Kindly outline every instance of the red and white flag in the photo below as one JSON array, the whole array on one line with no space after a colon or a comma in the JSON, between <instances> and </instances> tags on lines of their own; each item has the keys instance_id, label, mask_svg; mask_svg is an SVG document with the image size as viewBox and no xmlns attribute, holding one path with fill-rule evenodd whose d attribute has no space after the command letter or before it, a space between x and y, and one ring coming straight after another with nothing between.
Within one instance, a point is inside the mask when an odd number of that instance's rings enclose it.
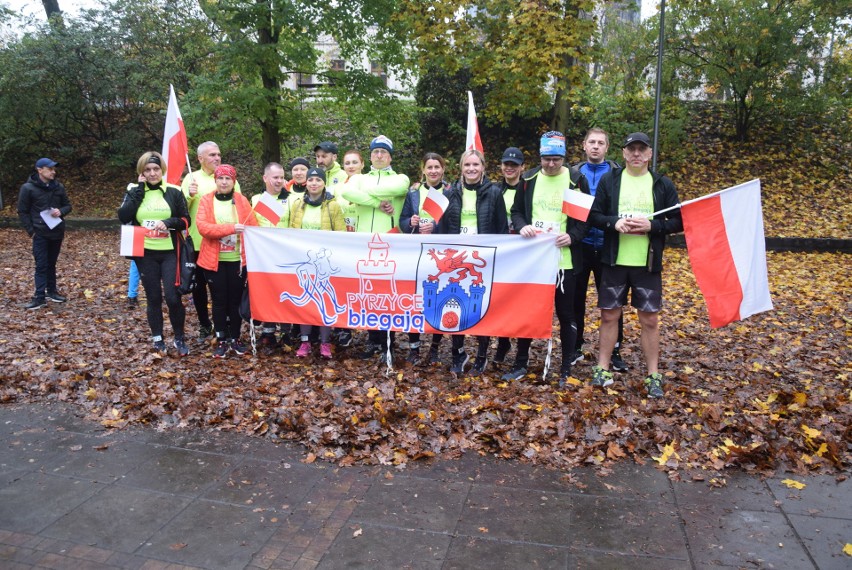
<instances>
[{"instance_id":1,"label":"red and white flag","mask_svg":"<svg viewBox=\"0 0 852 570\"><path fill-rule=\"evenodd\" d=\"M429 213L437 224L447 209L449 202L447 197L439 190L431 187L423 204L423 210Z\"/></svg>"},{"instance_id":2,"label":"red and white flag","mask_svg":"<svg viewBox=\"0 0 852 570\"><path fill-rule=\"evenodd\" d=\"M564 191L563 197L562 212L568 216L583 222L587 221L591 207L594 202L594 196L569 188Z\"/></svg>"},{"instance_id":3,"label":"red and white flag","mask_svg":"<svg viewBox=\"0 0 852 570\"><path fill-rule=\"evenodd\" d=\"M559 258L555 235L543 235L531 240L505 234L451 235L400 235L294 229L247 227L244 236L252 316L266 322L294 322L359 329L535 338L550 338L552 334L553 301Z\"/></svg>"},{"instance_id":4,"label":"red and white flag","mask_svg":"<svg viewBox=\"0 0 852 570\"><path fill-rule=\"evenodd\" d=\"M769 289L759 180L754 180L682 204L684 231L691 265L698 284L706 301L711 327L718 328L730 323L773 308Z\"/></svg>"},{"instance_id":5,"label":"red and white flag","mask_svg":"<svg viewBox=\"0 0 852 570\"><path fill-rule=\"evenodd\" d=\"M271 195L267 192L263 192L257 202L254 208L256 212L268 220L272 226L277 226L286 211L286 207L282 202Z\"/></svg>"},{"instance_id":6,"label":"red and white flag","mask_svg":"<svg viewBox=\"0 0 852 570\"><path fill-rule=\"evenodd\" d=\"M144 242L147 229L141 226L123 225L121 227L120 256L131 257L142 257L144 254Z\"/></svg>"},{"instance_id":7,"label":"red and white flag","mask_svg":"<svg viewBox=\"0 0 852 570\"><path fill-rule=\"evenodd\" d=\"M184 170L188 163L188 145L186 131L178 106L174 88L170 84L170 95L166 117L162 151L162 155L167 167L166 181L170 184L179 185Z\"/></svg>"},{"instance_id":8,"label":"red and white flag","mask_svg":"<svg viewBox=\"0 0 852 570\"><path fill-rule=\"evenodd\" d=\"M475 149L484 152L484 148L481 139L474 104L472 92L468 91L469 104L467 124L465 150Z\"/></svg>"}]
</instances>

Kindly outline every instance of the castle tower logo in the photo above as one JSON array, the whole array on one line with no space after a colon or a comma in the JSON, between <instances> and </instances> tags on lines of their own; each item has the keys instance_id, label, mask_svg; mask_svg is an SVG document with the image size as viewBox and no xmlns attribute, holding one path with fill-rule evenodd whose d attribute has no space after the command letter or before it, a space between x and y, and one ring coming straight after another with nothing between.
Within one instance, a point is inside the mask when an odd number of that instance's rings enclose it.
<instances>
[{"instance_id":1,"label":"castle tower logo","mask_svg":"<svg viewBox=\"0 0 852 570\"><path fill-rule=\"evenodd\" d=\"M460 332L475 326L485 315L489 308L497 247L489 247L454 244L422 243L417 270L417 293L423 298L423 315L430 326L442 332Z\"/></svg>"},{"instance_id":2,"label":"castle tower logo","mask_svg":"<svg viewBox=\"0 0 852 570\"><path fill-rule=\"evenodd\" d=\"M357 261L356 270L359 276L359 286L361 294L373 293L376 289L374 281L389 281L390 290L393 295L397 294L395 274L396 270L396 261L389 258L390 250L389 244L381 239L380 234L374 234L368 245L368 258Z\"/></svg>"}]
</instances>

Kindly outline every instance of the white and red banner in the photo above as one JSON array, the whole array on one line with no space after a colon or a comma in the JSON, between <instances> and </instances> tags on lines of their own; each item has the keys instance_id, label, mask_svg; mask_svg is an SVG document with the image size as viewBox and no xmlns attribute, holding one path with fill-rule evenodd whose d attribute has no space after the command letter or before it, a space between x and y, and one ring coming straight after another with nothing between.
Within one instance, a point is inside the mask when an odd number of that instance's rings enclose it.
<instances>
[{"instance_id":1,"label":"white and red banner","mask_svg":"<svg viewBox=\"0 0 852 570\"><path fill-rule=\"evenodd\" d=\"M437 224L447 209L449 204L448 198L439 190L435 188L430 188L422 208L431 215L435 223Z\"/></svg>"},{"instance_id":2,"label":"white and red banner","mask_svg":"<svg viewBox=\"0 0 852 570\"><path fill-rule=\"evenodd\" d=\"M468 91L469 106L467 120L466 139L465 150L475 149L484 152L484 148L481 140L472 92Z\"/></svg>"},{"instance_id":3,"label":"white and red banner","mask_svg":"<svg viewBox=\"0 0 852 570\"><path fill-rule=\"evenodd\" d=\"M687 246L692 269L707 305L711 327L717 328L773 308L768 283L762 210L760 180L753 180L682 204L682 215Z\"/></svg>"},{"instance_id":4,"label":"white and red banner","mask_svg":"<svg viewBox=\"0 0 852 570\"><path fill-rule=\"evenodd\" d=\"M562 212L568 216L583 222L587 221L591 207L594 202L594 196L569 188L564 191L563 198Z\"/></svg>"},{"instance_id":5,"label":"white and red banner","mask_svg":"<svg viewBox=\"0 0 852 570\"><path fill-rule=\"evenodd\" d=\"M147 230L144 226L121 225L120 255L127 257L142 257L144 254L144 243Z\"/></svg>"},{"instance_id":6,"label":"white and red banner","mask_svg":"<svg viewBox=\"0 0 852 570\"><path fill-rule=\"evenodd\" d=\"M166 117L162 151L161 153L167 166L166 181L170 184L180 185L183 172L188 163L188 146L186 130L178 106L174 88L170 84L170 94Z\"/></svg>"},{"instance_id":7,"label":"white and red banner","mask_svg":"<svg viewBox=\"0 0 852 570\"><path fill-rule=\"evenodd\" d=\"M540 235L528 240L517 235L438 235L378 234L249 227L244 232L252 317L265 322L286 322L363 329L536 338L550 338L559 250L555 245L555 235Z\"/></svg>"},{"instance_id":8,"label":"white and red banner","mask_svg":"<svg viewBox=\"0 0 852 570\"><path fill-rule=\"evenodd\" d=\"M261 195L254 207L255 212L267 219L273 226L277 226L286 211L287 206L275 197L264 191Z\"/></svg>"}]
</instances>

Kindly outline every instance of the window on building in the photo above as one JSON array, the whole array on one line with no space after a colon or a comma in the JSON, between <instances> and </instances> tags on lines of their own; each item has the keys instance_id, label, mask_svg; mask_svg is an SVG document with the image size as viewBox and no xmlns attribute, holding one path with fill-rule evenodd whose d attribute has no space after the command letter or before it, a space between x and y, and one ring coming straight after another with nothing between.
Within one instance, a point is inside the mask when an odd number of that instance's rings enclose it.
<instances>
[{"instance_id":1,"label":"window on building","mask_svg":"<svg viewBox=\"0 0 852 570\"><path fill-rule=\"evenodd\" d=\"M384 69L380 62L373 60L371 62L371 74L381 78L385 87L387 87L388 80Z\"/></svg>"}]
</instances>

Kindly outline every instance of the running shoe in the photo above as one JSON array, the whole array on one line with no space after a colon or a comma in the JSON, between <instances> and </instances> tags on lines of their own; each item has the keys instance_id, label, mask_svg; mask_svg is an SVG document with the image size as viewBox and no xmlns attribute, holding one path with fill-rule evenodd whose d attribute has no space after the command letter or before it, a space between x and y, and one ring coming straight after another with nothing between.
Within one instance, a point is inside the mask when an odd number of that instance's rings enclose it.
<instances>
[{"instance_id":1,"label":"running shoe","mask_svg":"<svg viewBox=\"0 0 852 570\"><path fill-rule=\"evenodd\" d=\"M229 343L224 340L220 340L217 345L212 355L214 358L223 359L225 358L229 349Z\"/></svg>"},{"instance_id":2,"label":"running shoe","mask_svg":"<svg viewBox=\"0 0 852 570\"><path fill-rule=\"evenodd\" d=\"M429 355L429 364L438 364L441 362L439 354L439 347L434 345L430 348Z\"/></svg>"},{"instance_id":3,"label":"running shoe","mask_svg":"<svg viewBox=\"0 0 852 570\"><path fill-rule=\"evenodd\" d=\"M523 378L527 373L526 367L522 365L516 364L511 371L508 372L500 378L504 381L517 381Z\"/></svg>"},{"instance_id":4,"label":"running shoe","mask_svg":"<svg viewBox=\"0 0 852 570\"><path fill-rule=\"evenodd\" d=\"M647 390L648 397L653 398L662 398L664 394L662 386L663 382L663 378L661 373L657 372L648 375L644 380L644 384Z\"/></svg>"},{"instance_id":5,"label":"running shoe","mask_svg":"<svg viewBox=\"0 0 852 570\"><path fill-rule=\"evenodd\" d=\"M564 366L560 372L558 383L558 388L565 388L569 377L571 376L571 368L570 366L566 368Z\"/></svg>"},{"instance_id":6,"label":"running shoe","mask_svg":"<svg viewBox=\"0 0 852 570\"><path fill-rule=\"evenodd\" d=\"M153 350L162 354L167 354L167 349L165 343L162 339L153 341Z\"/></svg>"},{"instance_id":7,"label":"running shoe","mask_svg":"<svg viewBox=\"0 0 852 570\"><path fill-rule=\"evenodd\" d=\"M299 348L296 352L296 356L300 358L304 358L308 356L311 352L311 346L309 342L302 342Z\"/></svg>"},{"instance_id":8,"label":"running shoe","mask_svg":"<svg viewBox=\"0 0 852 570\"><path fill-rule=\"evenodd\" d=\"M379 345L369 343L365 345L364 350L360 353L359 358L363 360L367 360L372 358L379 353L383 352L383 348Z\"/></svg>"},{"instance_id":9,"label":"running shoe","mask_svg":"<svg viewBox=\"0 0 852 570\"><path fill-rule=\"evenodd\" d=\"M572 366L584 360L584 354L581 349L576 349L571 358L571 364Z\"/></svg>"},{"instance_id":10,"label":"running shoe","mask_svg":"<svg viewBox=\"0 0 852 570\"><path fill-rule=\"evenodd\" d=\"M352 343L352 334L350 330L343 330L339 333L337 341L339 347L349 347Z\"/></svg>"},{"instance_id":11,"label":"running shoe","mask_svg":"<svg viewBox=\"0 0 852 570\"><path fill-rule=\"evenodd\" d=\"M469 361L469 357L466 352L461 352L463 353L453 355L453 363L450 369L450 372L455 374L460 375L464 373L464 368L468 361Z\"/></svg>"},{"instance_id":12,"label":"running shoe","mask_svg":"<svg viewBox=\"0 0 852 570\"><path fill-rule=\"evenodd\" d=\"M173 344L176 349L179 356L183 357L189 355L189 349L184 339L182 338L176 338Z\"/></svg>"},{"instance_id":13,"label":"running shoe","mask_svg":"<svg viewBox=\"0 0 852 570\"><path fill-rule=\"evenodd\" d=\"M64 296L55 291L53 292L48 292L46 295L46 299L57 303L63 303L67 301L67 297Z\"/></svg>"},{"instance_id":14,"label":"running shoe","mask_svg":"<svg viewBox=\"0 0 852 570\"><path fill-rule=\"evenodd\" d=\"M406 359L409 364L416 365L420 360L420 355L419 348L411 348L408 355Z\"/></svg>"},{"instance_id":15,"label":"running shoe","mask_svg":"<svg viewBox=\"0 0 852 570\"><path fill-rule=\"evenodd\" d=\"M613 352L611 358L611 366L614 371L620 372L624 372L630 369L622 358L617 347Z\"/></svg>"},{"instance_id":16,"label":"running shoe","mask_svg":"<svg viewBox=\"0 0 852 570\"><path fill-rule=\"evenodd\" d=\"M198 340L201 343L205 343L212 337L214 333L212 325L202 325L199 327Z\"/></svg>"},{"instance_id":17,"label":"running shoe","mask_svg":"<svg viewBox=\"0 0 852 570\"><path fill-rule=\"evenodd\" d=\"M128 297L126 303L126 304L129 309L133 309L137 307L138 305L138 297Z\"/></svg>"},{"instance_id":18,"label":"running shoe","mask_svg":"<svg viewBox=\"0 0 852 570\"><path fill-rule=\"evenodd\" d=\"M28 310L35 310L39 309L47 305L45 298L39 297L33 297L32 300L24 307Z\"/></svg>"},{"instance_id":19,"label":"running shoe","mask_svg":"<svg viewBox=\"0 0 852 570\"><path fill-rule=\"evenodd\" d=\"M481 376L486 368L488 362L487 357L477 356L472 367L470 371L470 375L476 377Z\"/></svg>"},{"instance_id":20,"label":"running shoe","mask_svg":"<svg viewBox=\"0 0 852 570\"><path fill-rule=\"evenodd\" d=\"M614 381L612 372L605 370L599 366L593 366L593 374L591 382L591 385L595 387L607 387L613 384Z\"/></svg>"},{"instance_id":21,"label":"running shoe","mask_svg":"<svg viewBox=\"0 0 852 570\"><path fill-rule=\"evenodd\" d=\"M235 339L231 341L231 345L230 347L236 354L241 356L244 355L248 352L248 348L239 339Z\"/></svg>"},{"instance_id":22,"label":"running shoe","mask_svg":"<svg viewBox=\"0 0 852 570\"><path fill-rule=\"evenodd\" d=\"M320 356L326 359L330 359L334 356L332 354L331 343L322 343L320 346Z\"/></svg>"},{"instance_id":23,"label":"running shoe","mask_svg":"<svg viewBox=\"0 0 852 570\"><path fill-rule=\"evenodd\" d=\"M498 340L497 347L494 357L492 358L492 362L499 364L503 363L511 347L510 341L507 338L504 343L502 338Z\"/></svg>"}]
</instances>

